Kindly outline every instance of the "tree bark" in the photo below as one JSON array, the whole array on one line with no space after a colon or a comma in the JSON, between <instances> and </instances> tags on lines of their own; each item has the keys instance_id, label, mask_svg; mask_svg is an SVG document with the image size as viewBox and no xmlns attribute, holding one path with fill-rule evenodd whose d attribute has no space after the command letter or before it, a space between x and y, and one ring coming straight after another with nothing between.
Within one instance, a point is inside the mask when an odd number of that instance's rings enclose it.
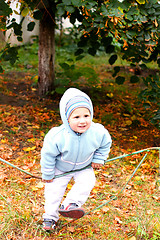
<instances>
[{"instance_id":1,"label":"tree bark","mask_svg":"<svg viewBox=\"0 0 160 240\"><path fill-rule=\"evenodd\" d=\"M55 56L55 22L54 13L49 9L46 11L45 9L43 18L40 20L39 41L39 48L38 52L39 60L39 67L38 72L39 76L38 81L38 85L39 95L42 96L46 95L46 94L51 92L54 88L55 72L54 74Z\"/></svg>"}]
</instances>

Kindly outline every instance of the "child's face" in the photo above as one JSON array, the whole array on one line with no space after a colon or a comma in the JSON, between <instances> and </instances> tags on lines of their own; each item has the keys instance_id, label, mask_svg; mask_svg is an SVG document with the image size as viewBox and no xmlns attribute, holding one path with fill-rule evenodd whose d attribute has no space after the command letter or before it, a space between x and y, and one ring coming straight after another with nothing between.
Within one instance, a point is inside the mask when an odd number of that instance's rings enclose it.
<instances>
[{"instance_id":1,"label":"child's face","mask_svg":"<svg viewBox=\"0 0 160 240\"><path fill-rule=\"evenodd\" d=\"M73 111L70 116L68 120L70 126L73 131L80 133L84 133L91 125L91 116L90 111L86 108L80 107L82 108L78 108Z\"/></svg>"}]
</instances>

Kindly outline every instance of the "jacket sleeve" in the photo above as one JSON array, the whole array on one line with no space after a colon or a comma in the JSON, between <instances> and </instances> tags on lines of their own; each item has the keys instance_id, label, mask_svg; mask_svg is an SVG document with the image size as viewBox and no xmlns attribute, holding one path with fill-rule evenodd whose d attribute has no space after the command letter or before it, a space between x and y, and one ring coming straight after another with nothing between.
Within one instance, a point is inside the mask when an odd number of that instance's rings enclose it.
<instances>
[{"instance_id":1,"label":"jacket sleeve","mask_svg":"<svg viewBox=\"0 0 160 240\"><path fill-rule=\"evenodd\" d=\"M112 142L111 137L108 131L104 128L103 131L103 135L101 143L99 148L95 151L92 162L102 164L104 164L105 161L108 157L110 150Z\"/></svg>"},{"instance_id":2,"label":"jacket sleeve","mask_svg":"<svg viewBox=\"0 0 160 240\"><path fill-rule=\"evenodd\" d=\"M56 156L60 154L60 153L57 146L56 141L55 142L56 136L53 134L53 130L46 135L46 136L44 140L43 146L41 152L41 165L42 179L49 180L53 179L55 174L55 170Z\"/></svg>"}]
</instances>

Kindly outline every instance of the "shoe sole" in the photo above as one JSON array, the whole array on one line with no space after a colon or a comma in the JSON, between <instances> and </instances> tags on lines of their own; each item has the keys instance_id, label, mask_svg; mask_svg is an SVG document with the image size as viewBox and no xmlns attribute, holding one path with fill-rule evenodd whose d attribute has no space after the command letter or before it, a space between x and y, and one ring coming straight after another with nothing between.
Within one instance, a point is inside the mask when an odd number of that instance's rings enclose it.
<instances>
[{"instance_id":1,"label":"shoe sole","mask_svg":"<svg viewBox=\"0 0 160 240\"><path fill-rule=\"evenodd\" d=\"M77 209L67 210L63 210L59 209L59 212L62 216L66 217L73 218L77 219L83 217L85 213L85 212L83 208L79 208Z\"/></svg>"},{"instance_id":2,"label":"shoe sole","mask_svg":"<svg viewBox=\"0 0 160 240\"><path fill-rule=\"evenodd\" d=\"M53 225L49 227L50 226L46 226L42 225L43 230L48 231L54 231L56 226L57 225Z\"/></svg>"},{"instance_id":3,"label":"shoe sole","mask_svg":"<svg viewBox=\"0 0 160 240\"><path fill-rule=\"evenodd\" d=\"M48 231L54 231L55 230L55 226L54 228L50 227L43 227L42 226L43 230Z\"/></svg>"}]
</instances>

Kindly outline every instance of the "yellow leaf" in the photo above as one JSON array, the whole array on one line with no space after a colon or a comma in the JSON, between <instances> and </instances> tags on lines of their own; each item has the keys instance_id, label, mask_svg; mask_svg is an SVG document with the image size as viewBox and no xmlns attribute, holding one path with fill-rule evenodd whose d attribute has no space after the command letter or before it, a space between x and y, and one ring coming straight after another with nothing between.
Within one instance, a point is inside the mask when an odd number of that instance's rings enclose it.
<instances>
[{"instance_id":1,"label":"yellow leaf","mask_svg":"<svg viewBox=\"0 0 160 240\"><path fill-rule=\"evenodd\" d=\"M40 189L35 186L33 186L31 187L33 191L38 191Z\"/></svg>"},{"instance_id":2,"label":"yellow leaf","mask_svg":"<svg viewBox=\"0 0 160 240\"><path fill-rule=\"evenodd\" d=\"M137 181L141 180L141 177L139 176L135 176L135 180Z\"/></svg>"},{"instance_id":3,"label":"yellow leaf","mask_svg":"<svg viewBox=\"0 0 160 240\"><path fill-rule=\"evenodd\" d=\"M72 184L68 184L67 187L69 190L72 188Z\"/></svg>"},{"instance_id":4,"label":"yellow leaf","mask_svg":"<svg viewBox=\"0 0 160 240\"><path fill-rule=\"evenodd\" d=\"M27 211L23 212L23 214L25 217L25 218L29 220L31 215L31 213L28 208Z\"/></svg>"},{"instance_id":5,"label":"yellow leaf","mask_svg":"<svg viewBox=\"0 0 160 240\"><path fill-rule=\"evenodd\" d=\"M160 223L158 221L154 226L154 228L156 231L160 229Z\"/></svg>"},{"instance_id":6,"label":"yellow leaf","mask_svg":"<svg viewBox=\"0 0 160 240\"><path fill-rule=\"evenodd\" d=\"M99 174L99 172L95 170L94 171L95 175Z\"/></svg>"},{"instance_id":7,"label":"yellow leaf","mask_svg":"<svg viewBox=\"0 0 160 240\"><path fill-rule=\"evenodd\" d=\"M127 120L125 121L126 125L131 125L132 123L132 121L131 120Z\"/></svg>"},{"instance_id":8,"label":"yellow leaf","mask_svg":"<svg viewBox=\"0 0 160 240\"><path fill-rule=\"evenodd\" d=\"M105 172L107 173L103 173L103 176L108 177L109 176L109 172Z\"/></svg>"},{"instance_id":9,"label":"yellow leaf","mask_svg":"<svg viewBox=\"0 0 160 240\"><path fill-rule=\"evenodd\" d=\"M93 122L98 123L99 121L97 119L93 118Z\"/></svg>"},{"instance_id":10,"label":"yellow leaf","mask_svg":"<svg viewBox=\"0 0 160 240\"><path fill-rule=\"evenodd\" d=\"M35 125L31 127L34 128L38 129L41 128L37 125Z\"/></svg>"},{"instance_id":11,"label":"yellow leaf","mask_svg":"<svg viewBox=\"0 0 160 240\"><path fill-rule=\"evenodd\" d=\"M35 139L34 138L27 139L28 142L33 142L31 143L35 142Z\"/></svg>"},{"instance_id":12,"label":"yellow leaf","mask_svg":"<svg viewBox=\"0 0 160 240\"><path fill-rule=\"evenodd\" d=\"M27 16L29 12L29 8L24 8L21 13L22 16L25 17Z\"/></svg>"},{"instance_id":13,"label":"yellow leaf","mask_svg":"<svg viewBox=\"0 0 160 240\"><path fill-rule=\"evenodd\" d=\"M143 162L142 167L148 169L150 168L150 164L148 163L144 163Z\"/></svg>"},{"instance_id":14,"label":"yellow leaf","mask_svg":"<svg viewBox=\"0 0 160 240\"><path fill-rule=\"evenodd\" d=\"M96 194L98 191L95 189L93 189L92 192Z\"/></svg>"},{"instance_id":15,"label":"yellow leaf","mask_svg":"<svg viewBox=\"0 0 160 240\"><path fill-rule=\"evenodd\" d=\"M130 161L131 164L136 164L136 161Z\"/></svg>"},{"instance_id":16,"label":"yellow leaf","mask_svg":"<svg viewBox=\"0 0 160 240\"><path fill-rule=\"evenodd\" d=\"M145 4L145 0L135 0L140 4Z\"/></svg>"},{"instance_id":17,"label":"yellow leaf","mask_svg":"<svg viewBox=\"0 0 160 240\"><path fill-rule=\"evenodd\" d=\"M43 132L41 132L41 136L44 137L45 135L45 133Z\"/></svg>"},{"instance_id":18,"label":"yellow leaf","mask_svg":"<svg viewBox=\"0 0 160 240\"><path fill-rule=\"evenodd\" d=\"M130 178L130 176L127 176L126 179L127 182Z\"/></svg>"},{"instance_id":19,"label":"yellow leaf","mask_svg":"<svg viewBox=\"0 0 160 240\"><path fill-rule=\"evenodd\" d=\"M111 98L113 97L113 93L107 93L106 95Z\"/></svg>"},{"instance_id":20,"label":"yellow leaf","mask_svg":"<svg viewBox=\"0 0 160 240\"><path fill-rule=\"evenodd\" d=\"M131 117L130 116L129 114L125 114L124 112L123 116L127 117Z\"/></svg>"},{"instance_id":21,"label":"yellow leaf","mask_svg":"<svg viewBox=\"0 0 160 240\"><path fill-rule=\"evenodd\" d=\"M137 139L137 136L133 136L133 138Z\"/></svg>"},{"instance_id":22,"label":"yellow leaf","mask_svg":"<svg viewBox=\"0 0 160 240\"><path fill-rule=\"evenodd\" d=\"M131 118L132 120L136 120L137 118L134 114Z\"/></svg>"},{"instance_id":23,"label":"yellow leaf","mask_svg":"<svg viewBox=\"0 0 160 240\"><path fill-rule=\"evenodd\" d=\"M14 128L10 128L13 130L19 130L19 127L12 127Z\"/></svg>"},{"instance_id":24,"label":"yellow leaf","mask_svg":"<svg viewBox=\"0 0 160 240\"><path fill-rule=\"evenodd\" d=\"M4 112L4 114L10 116L12 114L9 112Z\"/></svg>"},{"instance_id":25,"label":"yellow leaf","mask_svg":"<svg viewBox=\"0 0 160 240\"><path fill-rule=\"evenodd\" d=\"M32 151L37 147L35 146L31 147L25 148L22 149L27 152Z\"/></svg>"},{"instance_id":26,"label":"yellow leaf","mask_svg":"<svg viewBox=\"0 0 160 240\"><path fill-rule=\"evenodd\" d=\"M136 240L136 237L134 236L130 238L128 239L130 240Z\"/></svg>"},{"instance_id":27,"label":"yellow leaf","mask_svg":"<svg viewBox=\"0 0 160 240\"><path fill-rule=\"evenodd\" d=\"M31 88L32 91L36 91L38 89L35 88Z\"/></svg>"},{"instance_id":28,"label":"yellow leaf","mask_svg":"<svg viewBox=\"0 0 160 240\"><path fill-rule=\"evenodd\" d=\"M156 19L155 20L155 26L158 27L158 23Z\"/></svg>"}]
</instances>

